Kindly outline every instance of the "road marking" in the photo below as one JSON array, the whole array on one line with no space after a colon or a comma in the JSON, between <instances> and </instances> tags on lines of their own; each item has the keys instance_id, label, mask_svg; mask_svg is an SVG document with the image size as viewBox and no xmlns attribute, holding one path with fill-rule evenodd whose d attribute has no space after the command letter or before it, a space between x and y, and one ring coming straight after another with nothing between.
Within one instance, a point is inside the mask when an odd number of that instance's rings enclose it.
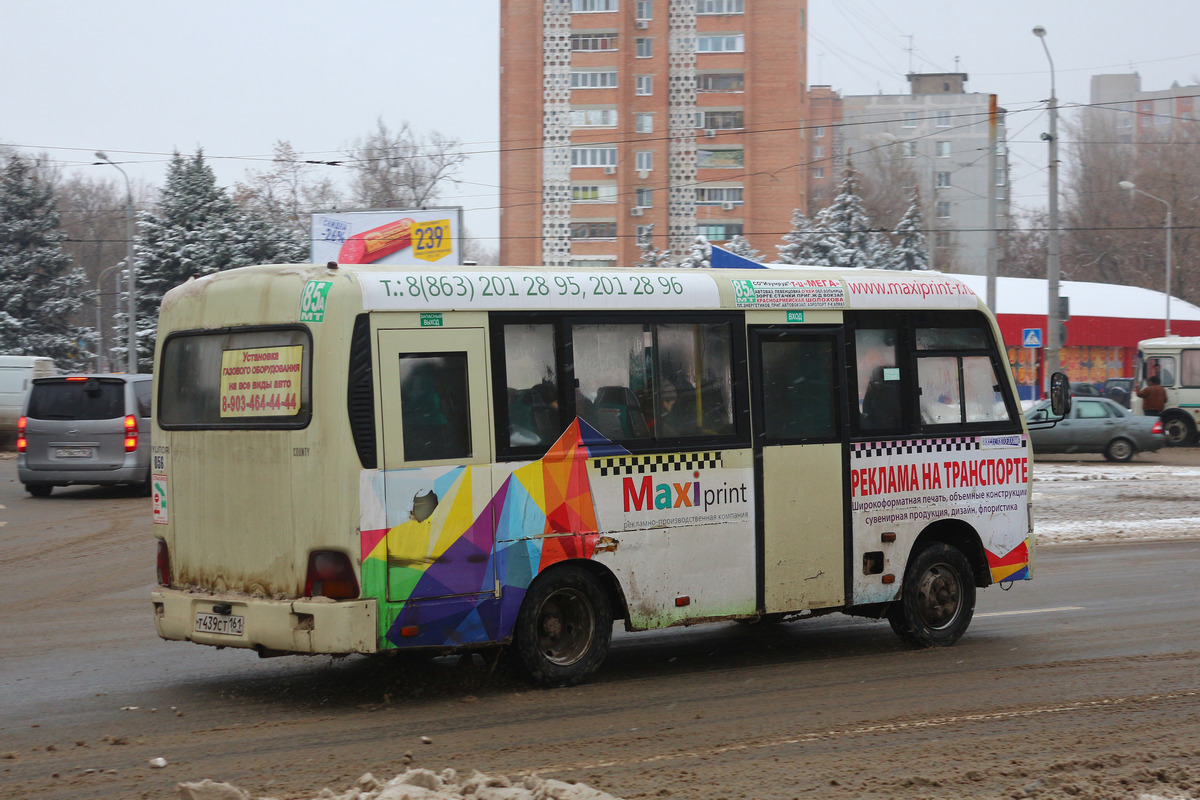
<instances>
[{"instance_id":1,"label":"road marking","mask_svg":"<svg viewBox=\"0 0 1200 800\"><path fill-rule=\"evenodd\" d=\"M934 727L966 722L988 722L1031 717L1039 715L1082 711L1123 705L1175 700L1200 696L1200 689L1182 692L1099 699L1054 706L1047 706L1024 709L871 725L845 729L813 732L789 737L730 745L699 751L684 751L625 759L613 759L582 765L577 763L555 765L531 770L531 774L561 773L619 766L633 766L689 758L702 758L729 753L808 743L859 734L892 733L915 729Z\"/></svg>"},{"instance_id":2,"label":"road marking","mask_svg":"<svg viewBox=\"0 0 1200 800\"><path fill-rule=\"evenodd\" d=\"M1084 607L1074 606L1068 606L1064 607L1059 607L1039 609L1019 610L996 612L990 612L973 615L976 618L1006 616L1048 613L1067 611L1084 610Z\"/></svg>"}]
</instances>

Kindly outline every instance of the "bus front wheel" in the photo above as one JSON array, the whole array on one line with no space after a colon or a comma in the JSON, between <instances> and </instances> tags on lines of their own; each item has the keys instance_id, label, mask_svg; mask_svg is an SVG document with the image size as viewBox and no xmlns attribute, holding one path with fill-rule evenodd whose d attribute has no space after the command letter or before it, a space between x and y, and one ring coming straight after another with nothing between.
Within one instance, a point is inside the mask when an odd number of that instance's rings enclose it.
<instances>
[{"instance_id":1,"label":"bus front wheel","mask_svg":"<svg viewBox=\"0 0 1200 800\"><path fill-rule=\"evenodd\" d=\"M1168 446L1184 446L1190 444L1195 436L1195 427L1191 419L1182 413L1169 413L1162 415L1163 432Z\"/></svg>"},{"instance_id":2,"label":"bus front wheel","mask_svg":"<svg viewBox=\"0 0 1200 800\"><path fill-rule=\"evenodd\" d=\"M524 668L536 682L550 686L574 685L583 681L598 669L606 656L612 636L612 613L609 598L597 579L583 568L564 566L538 577L523 600L514 631L515 648Z\"/></svg>"},{"instance_id":3,"label":"bus front wheel","mask_svg":"<svg viewBox=\"0 0 1200 800\"><path fill-rule=\"evenodd\" d=\"M933 543L914 555L906 570L900 598L888 605L888 618L893 630L904 640L923 647L948 646L957 641L966 630L972 619L975 601L974 576L969 562L958 548L942 543Z\"/></svg>"}]
</instances>

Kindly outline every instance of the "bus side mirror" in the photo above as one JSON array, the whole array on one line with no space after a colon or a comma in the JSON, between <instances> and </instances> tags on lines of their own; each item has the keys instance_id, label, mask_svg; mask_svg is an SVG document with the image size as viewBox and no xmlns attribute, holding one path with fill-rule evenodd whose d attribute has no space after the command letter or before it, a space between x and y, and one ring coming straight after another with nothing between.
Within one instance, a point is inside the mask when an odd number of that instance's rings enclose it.
<instances>
[{"instance_id":1,"label":"bus side mirror","mask_svg":"<svg viewBox=\"0 0 1200 800\"><path fill-rule=\"evenodd\" d=\"M1051 409L1054 415L1061 418L1068 415L1072 405L1069 381L1066 375L1061 372L1056 372L1051 375L1050 388Z\"/></svg>"}]
</instances>

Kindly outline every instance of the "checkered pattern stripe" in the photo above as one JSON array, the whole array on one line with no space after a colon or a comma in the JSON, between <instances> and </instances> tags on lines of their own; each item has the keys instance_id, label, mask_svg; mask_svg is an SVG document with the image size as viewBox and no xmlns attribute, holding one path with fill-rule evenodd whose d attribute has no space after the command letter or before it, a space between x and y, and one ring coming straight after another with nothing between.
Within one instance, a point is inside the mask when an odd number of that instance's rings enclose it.
<instances>
[{"instance_id":1,"label":"checkered pattern stripe","mask_svg":"<svg viewBox=\"0 0 1200 800\"><path fill-rule=\"evenodd\" d=\"M919 453L972 451L981 449L979 437L953 437L946 438L918 440L884 441L853 443L852 447L853 457L859 458L889 455L897 455Z\"/></svg>"},{"instance_id":2,"label":"checkered pattern stripe","mask_svg":"<svg viewBox=\"0 0 1200 800\"><path fill-rule=\"evenodd\" d=\"M704 468L718 468L722 466L722 456L720 452L701 452L699 453L682 453L646 456L624 456L597 458L591 460L591 466L599 471L601 476L616 475L627 475L692 470Z\"/></svg>"}]
</instances>

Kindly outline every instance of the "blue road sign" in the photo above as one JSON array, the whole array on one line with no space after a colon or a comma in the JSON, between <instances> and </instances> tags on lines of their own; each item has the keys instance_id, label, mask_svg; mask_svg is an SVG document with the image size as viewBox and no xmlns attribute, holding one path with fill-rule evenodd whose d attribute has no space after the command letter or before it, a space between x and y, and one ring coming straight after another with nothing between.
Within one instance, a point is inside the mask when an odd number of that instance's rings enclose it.
<instances>
[{"instance_id":1,"label":"blue road sign","mask_svg":"<svg viewBox=\"0 0 1200 800\"><path fill-rule=\"evenodd\" d=\"M1038 328L1027 328L1023 330L1023 347L1028 348L1040 348L1043 346L1042 339L1042 330Z\"/></svg>"}]
</instances>

